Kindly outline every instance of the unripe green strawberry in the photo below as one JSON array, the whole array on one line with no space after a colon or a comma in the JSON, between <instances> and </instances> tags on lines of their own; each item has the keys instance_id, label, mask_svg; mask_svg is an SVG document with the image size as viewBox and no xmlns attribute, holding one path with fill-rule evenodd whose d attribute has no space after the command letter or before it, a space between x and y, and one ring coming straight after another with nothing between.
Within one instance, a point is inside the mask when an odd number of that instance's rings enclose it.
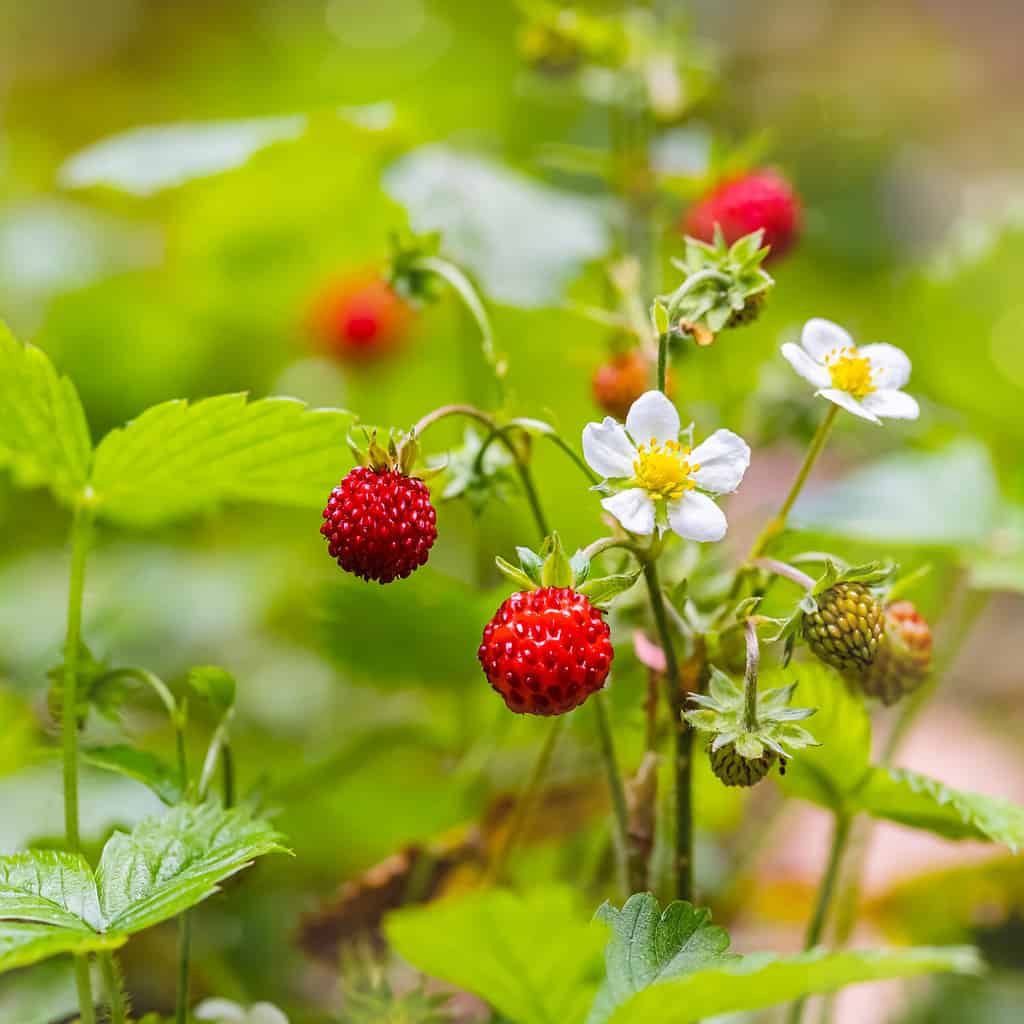
<instances>
[{"instance_id":1,"label":"unripe green strawberry","mask_svg":"<svg viewBox=\"0 0 1024 1024\"><path fill-rule=\"evenodd\" d=\"M777 753L769 748L758 758L746 758L736 751L734 744L726 744L715 751L710 743L708 749L712 771L727 786L751 787L763 779L780 759ZM784 770L785 759L782 759L781 770Z\"/></svg>"},{"instance_id":2,"label":"unripe green strawberry","mask_svg":"<svg viewBox=\"0 0 1024 1024\"><path fill-rule=\"evenodd\" d=\"M884 634L884 611L879 601L863 583L841 581L817 596L817 610L803 616L803 634L813 653L823 661L853 679L860 679L874 662Z\"/></svg>"},{"instance_id":3,"label":"unripe green strawberry","mask_svg":"<svg viewBox=\"0 0 1024 1024\"><path fill-rule=\"evenodd\" d=\"M932 634L928 624L910 601L898 601L886 607L884 617L884 638L869 669L860 680L860 686L867 696L877 698L885 705L891 705L921 685L930 671L932 652Z\"/></svg>"}]
</instances>

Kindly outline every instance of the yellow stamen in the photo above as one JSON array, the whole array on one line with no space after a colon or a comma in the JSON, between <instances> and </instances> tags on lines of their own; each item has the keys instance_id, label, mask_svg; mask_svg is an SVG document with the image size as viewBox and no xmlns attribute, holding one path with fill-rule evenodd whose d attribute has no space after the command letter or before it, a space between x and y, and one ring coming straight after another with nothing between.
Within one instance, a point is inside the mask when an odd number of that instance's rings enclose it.
<instances>
[{"instance_id":1,"label":"yellow stamen","mask_svg":"<svg viewBox=\"0 0 1024 1024\"><path fill-rule=\"evenodd\" d=\"M833 387L848 393L859 401L877 390L872 378L874 373L868 357L859 355L856 347L844 347L830 350L825 359L825 363L830 373Z\"/></svg>"},{"instance_id":2,"label":"yellow stamen","mask_svg":"<svg viewBox=\"0 0 1024 1024\"><path fill-rule=\"evenodd\" d=\"M687 457L692 453L690 448L682 448L677 441L668 441L661 445L656 438L651 438L648 444L638 446L638 457L633 464L637 485L643 488L655 499L676 500L697 486L690 476L700 468L699 464L687 462Z\"/></svg>"}]
</instances>

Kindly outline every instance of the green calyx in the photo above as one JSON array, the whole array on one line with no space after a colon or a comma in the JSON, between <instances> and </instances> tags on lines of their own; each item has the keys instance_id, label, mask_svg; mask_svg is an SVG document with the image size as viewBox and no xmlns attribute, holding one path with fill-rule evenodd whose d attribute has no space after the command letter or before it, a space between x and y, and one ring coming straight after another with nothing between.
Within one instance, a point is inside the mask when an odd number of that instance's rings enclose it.
<instances>
[{"instance_id":1,"label":"green calyx","mask_svg":"<svg viewBox=\"0 0 1024 1024\"><path fill-rule=\"evenodd\" d=\"M674 293L657 300L665 313L656 313L656 319L669 322L671 333L694 337L699 345L710 345L721 330L751 322L759 313L768 292L774 285L774 280L761 266L770 249L761 245L763 229L745 236L728 246L720 228L716 225L714 242L709 244L687 236L683 260L673 260L673 264L687 276Z\"/></svg>"},{"instance_id":2,"label":"green calyx","mask_svg":"<svg viewBox=\"0 0 1024 1024\"><path fill-rule=\"evenodd\" d=\"M412 432L406 433L389 430L387 447L382 446L377 439L377 429L369 430L363 428L365 444L360 447L350 435L348 439L349 447L357 464L378 471L388 470L397 472L410 477L420 460L421 451L419 443ZM444 467L420 467L415 474L420 479L428 479L442 472Z\"/></svg>"},{"instance_id":3,"label":"green calyx","mask_svg":"<svg viewBox=\"0 0 1024 1024\"><path fill-rule=\"evenodd\" d=\"M582 549L569 558L563 549L559 535L555 532L545 540L539 552L523 547L517 547L518 567L499 557L495 559L498 569L522 590L534 590L543 587L570 588L586 597L596 606L605 606L615 597L631 588L641 576L641 570L599 577L590 577L591 563Z\"/></svg>"},{"instance_id":4,"label":"green calyx","mask_svg":"<svg viewBox=\"0 0 1024 1024\"><path fill-rule=\"evenodd\" d=\"M712 667L709 694L689 694L689 701L698 708L684 712L684 717L691 726L710 735L710 750L713 754L730 745L737 755L748 760L758 760L770 753L786 758L794 751L818 744L812 735L798 723L816 713L816 708L794 708L789 706L797 683L757 693L755 720L749 720L744 687L716 668Z\"/></svg>"}]
</instances>

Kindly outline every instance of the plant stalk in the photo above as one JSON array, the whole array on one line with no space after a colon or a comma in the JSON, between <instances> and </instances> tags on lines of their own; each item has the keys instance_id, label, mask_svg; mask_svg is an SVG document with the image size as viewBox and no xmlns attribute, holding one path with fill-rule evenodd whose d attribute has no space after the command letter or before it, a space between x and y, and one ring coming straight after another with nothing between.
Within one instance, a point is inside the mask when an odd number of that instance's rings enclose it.
<instances>
[{"instance_id":1,"label":"plant stalk","mask_svg":"<svg viewBox=\"0 0 1024 1024\"><path fill-rule=\"evenodd\" d=\"M760 654L755 621L751 618L747 618L745 622L746 656L745 679L745 698L744 725L747 730L752 732L757 729L757 711L758 677Z\"/></svg>"},{"instance_id":2,"label":"plant stalk","mask_svg":"<svg viewBox=\"0 0 1024 1024\"><path fill-rule=\"evenodd\" d=\"M81 853L79 821L78 770L78 737L77 690L81 641L86 564L92 538L93 512L87 497L76 507L71 532L71 556L63 682L63 703L61 715L65 830L66 845L70 853ZM75 976L82 1024L94 1024L94 1005L87 957L75 957Z\"/></svg>"},{"instance_id":3,"label":"plant stalk","mask_svg":"<svg viewBox=\"0 0 1024 1024\"><path fill-rule=\"evenodd\" d=\"M98 960L107 996L110 1024L126 1024L126 1012L119 973L112 952L106 951L98 954Z\"/></svg>"},{"instance_id":4,"label":"plant stalk","mask_svg":"<svg viewBox=\"0 0 1024 1024\"><path fill-rule=\"evenodd\" d=\"M808 951L820 943L835 892L840 866L850 833L851 818L846 813L836 813L833 835L827 866L817 892L814 912L805 936L804 950ZM802 999L794 1003L789 1013L788 1024L800 1024L806 1000Z\"/></svg>"},{"instance_id":5,"label":"plant stalk","mask_svg":"<svg viewBox=\"0 0 1024 1024\"><path fill-rule=\"evenodd\" d=\"M693 902L693 849L692 766L692 735L682 716L684 700L678 662L658 577L656 563L653 559L645 564L644 573L654 617L666 663L665 697L669 708L674 741L674 755L676 798L676 825L674 871L676 898Z\"/></svg>"},{"instance_id":6,"label":"plant stalk","mask_svg":"<svg viewBox=\"0 0 1024 1024\"><path fill-rule=\"evenodd\" d=\"M190 964L192 923L190 911L185 911L179 916L178 935L178 973L176 999L175 1024L188 1024L188 1011L190 999Z\"/></svg>"},{"instance_id":7,"label":"plant stalk","mask_svg":"<svg viewBox=\"0 0 1024 1024\"><path fill-rule=\"evenodd\" d=\"M629 813L625 790L614 747L614 741L603 693L598 692L593 699L602 756L607 774L615 821L615 845L621 880L627 890L626 897L643 888L643 881L629 857Z\"/></svg>"}]
</instances>

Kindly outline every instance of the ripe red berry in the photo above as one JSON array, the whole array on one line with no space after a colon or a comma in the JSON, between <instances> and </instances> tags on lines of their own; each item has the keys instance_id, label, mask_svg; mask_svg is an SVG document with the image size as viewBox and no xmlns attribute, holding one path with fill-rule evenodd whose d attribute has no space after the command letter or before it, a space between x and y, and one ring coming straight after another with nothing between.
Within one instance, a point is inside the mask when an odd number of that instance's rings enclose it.
<instances>
[{"instance_id":1,"label":"ripe red berry","mask_svg":"<svg viewBox=\"0 0 1024 1024\"><path fill-rule=\"evenodd\" d=\"M789 182L774 171L759 170L722 182L688 210L683 227L686 234L706 242L713 241L715 224L719 224L729 245L747 234L764 228L764 244L771 246L768 261L779 258L793 245L800 231L801 209L799 199Z\"/></svg>"},{"instance_id":2,"label":"ripe red berry","mask_svg":"<svg viewBox=\"0 0 1024 1024\"><path fill-rule=\"evenodd\" d=\"M436 512L431 502L429 489L423 481L388 468L377 469L361 466L350 471L332 492L323 513L321 532L327 539L329 552L342 568L366 580L376 580L383 584L409 575L428 560L429 552L436 539Z\"/></svg>"},{"instance_id":3,"label":"ripe red berry","mask_svg":"<svg viewBox=\"0 0 1024 1024\"><path fill-rule=\"evenodd\" d=\"M311 308L309 322L311 331L328 352L344 362L360 364L375 360L392 352L408 333L412 317L412 309L377 272L360 272L343 277L328 285L315 299Z\"/></svg>"},{"instance_id":4,"label":"ripe red berry","mask_svg":"<svg viewBox=\"0 0 1024 1024\"><path fill-rule=\"evenodd\" d=\"M513 593L501 606L484 630L478 657L490 684L503 698L511 711L547 716L563 714L582 704L590 695L603 687L607 679L614 654L610 639L610 631L601 611L593 606L587 597L569 588L546 587L534 591Z\"/></svg>"},{"instance_id":5,"label":"ripe red berry","mask_svg":"<svg viewBox=\"0 0 1024 1024\"><path fill-rule=\"evenodd\" d=\"M633 403L653 386L653 367L650 360L635 348L614 356L595 370L592 380L593 395L597 405L609 415L624 421ZM669 396L674 391L673 376L669 371L667 382Z\"/></svg>"}]
</instances>

